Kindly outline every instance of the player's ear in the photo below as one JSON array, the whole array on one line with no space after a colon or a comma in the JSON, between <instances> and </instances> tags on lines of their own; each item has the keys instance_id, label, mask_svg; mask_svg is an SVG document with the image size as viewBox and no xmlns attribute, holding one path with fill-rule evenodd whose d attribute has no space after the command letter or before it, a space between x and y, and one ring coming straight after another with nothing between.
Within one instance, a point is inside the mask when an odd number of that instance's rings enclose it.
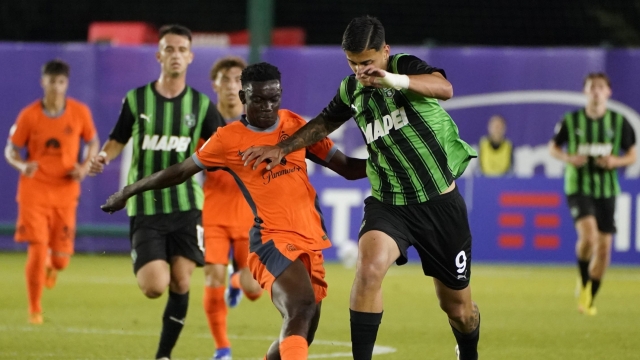
<instances>
[{"instance_id":1,"label":"player's ear","mask_svg":"<svg viewBox=\"0 0 640 360\"><path fill-rule=\"evenodd\" d=\"M159 63L161 62L161 56L160 51L157 51L155 54L156 58Z\"/></svg>"},{"instance_id":2,"label":"player's ear","mask_svg":"<svg viewBox=\"0 0 640 360\"><path fill-rule=\"evenodd\" d=\"M239 97L241 101L242 104L246 104L246 94L244 90L240 90L239 93Z\"/></svg>"}]
</instances>

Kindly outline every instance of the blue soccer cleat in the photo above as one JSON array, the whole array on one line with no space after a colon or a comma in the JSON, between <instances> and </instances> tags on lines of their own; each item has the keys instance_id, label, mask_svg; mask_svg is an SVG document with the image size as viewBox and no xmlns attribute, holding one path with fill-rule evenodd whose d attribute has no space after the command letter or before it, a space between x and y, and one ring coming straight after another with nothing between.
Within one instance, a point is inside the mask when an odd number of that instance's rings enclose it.
<instances>
[{"instance_id":1,"label":"blue soccer cleat","mask_svg":"<svg viewBox=\"0 0 640 360\"><path fill-rule=\"evenodd\" d=\"M210 360L232 360L231 352L231 348L227 347L225 348L221 348L216 350L214 355L212 359Z\"/></svg>"}]
</instances>

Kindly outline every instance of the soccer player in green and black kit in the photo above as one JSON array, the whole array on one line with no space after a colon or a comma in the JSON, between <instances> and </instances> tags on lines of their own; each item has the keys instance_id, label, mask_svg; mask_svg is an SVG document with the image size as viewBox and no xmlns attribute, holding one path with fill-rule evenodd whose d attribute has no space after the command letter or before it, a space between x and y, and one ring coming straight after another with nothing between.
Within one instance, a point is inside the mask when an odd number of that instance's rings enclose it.
<instances>
[{"instance_id":1,"label":"soccer player in green and black kit","mask_svg":"<svg viewBox=\"0 0 640 360\"><path fill-rule=\"evenodd\" d=\"M91 174L101 173L106 164L119 155L131 137L133 148L128 180L129 184L186 159L195 152L199 139L207 140L225 122L207 96L186 85L186 71L193 58L190 29L177 25L170 25L160 28L159 49L156 56L161 66L161 73L158 80L128 92L124 100L120 116L101 152L92 162ZM187 312L191 274L196 266L204 266L203 232L201 221L203 194L200 185L193 178L184 183L162 190L148 191L130 198L126 207L131 220L130 235L134 271L141 291L149 298L159 298L169 286L169 298L164 312L161 336L156 356L157 359L168 359L182 329Z\"/></svg>"},{"instance_id":2,"label":"soccer player in green and black kit","mask_svg":"<svg viewBox=\"0 0 640 360\"><path fill-rule=\"evenodd\" d=\"M578 308L580 312L589 315L596 315L597 311L593 304L593 299L598 291L606 269L610 261L612 238L616 230L614 218L616 196L620 191L616 169L634 163L636 159L635 140L635 133L628 121L620 114L607 109L607 102L611 95L610 81L605 73L591 73L585 78L584 91L587 96L587 104L585 108L567 114L557 127L555 136L548 145L551 155L567 164L565 171L565 192L577 232L576 254L580 274ZM562 148L566 143L566 151Z\"/></svg>"},{"instance_id":3,"label":"soccer player in green and black kit","mask_svg":"<svg viewBox=\"0 0 640 360\"><path fill-rule=\"evenodd\" d=\"M247 150L244 157L247 164L255 160L254 166L263 161L271 161L267 169L277 166L286 154L318 141L353 117L363 134L369 153L367 172L372 188L372 196L365 200L365 212L359 239L359 257L350 302L352 351L355 360L371 359L383 308L381 287L384 276L394 262L401 265L407 262L407 248L413 245L419 253L425 275L433 277L441 308L446 312L457 342L456 351L460 360L477 359L480 318L478 308L472 301L469 283L471 272L471 237L465 204L455 185L455 179L462 174L471 158L476 157L476 152L460 138L457 127L450 117L440 106L437 99L446 100L452 96L452 85L446 80L444 71L430 66L415 56L404 54L390 55L390 48L385 42L383 26L376 18L365 16L353 19L343 34L342 46L354 74L343 79L336 96L322 112L296 133L276 146L256 146Z\"/></svg>"}]
</instances>

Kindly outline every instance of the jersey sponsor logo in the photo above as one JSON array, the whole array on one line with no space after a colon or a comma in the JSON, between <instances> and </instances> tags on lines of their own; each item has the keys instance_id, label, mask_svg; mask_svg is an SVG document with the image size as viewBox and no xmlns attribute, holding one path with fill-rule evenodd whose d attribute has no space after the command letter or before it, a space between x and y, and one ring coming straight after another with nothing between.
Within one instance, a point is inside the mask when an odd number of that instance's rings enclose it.
<instances>
[{"instance_id":1,"label":"jersey sponsor logo","mask_svg":"<svg viewBox=\"0 0 640 360\"><path fill-rule=\"evenodd\" d=\"M365 136L367 144L371 143L381 137L388 135L391 130L398 130L410 123L409 122L404 107L392 111L390 115L386 115L381 119L375 119L372 123L368 123L365 128L361 128L361 130Z\"/></svg>"},{"instance_id":2,"label":"jersey sponsor logo","mask_svg":"<svg viewBox=\"0 0 640 360\"><path fill-rule=\"evenodd\" d=\"M302 171L302 168L296 165L293 166L293 167L275 171L273 170L269 170L262 174L263 182L264 186L265 185L269 184L272 180L282 176L286 175L300 171Z\"/></svg>"},{"instance_id":3,"label":"jersey sponsor logo","mask_svg":"<svg viewBox=\"0 0 640 360\"><path fill-rule=\"evenodd\" d=\"M382 91L385 97L389 98L393 98L393 97L395 93L395 89L391 88L383 88Z\"/></svg>"},{"instance_id":4,"label":"jersey sponsor logo","mask_svg":"<svg viewBox=\"0 0 640 360\"><path fill-rule=\"evenodd\" d=\"M183 122L186 127L191 128L195 126L196 124L196 119L194 114L190 113L191 114L185 114L184 119L183 117Z\"/></svg>"},{"instance_id":5,"label":"jersey sponsor logo","mask_svg":"<svg viewBox=\"0 0 640 360\"><path fill-rule=\"evenodd\" d=\"M157 135L150 136L145 134L142 147L143 150L164 151L168 151L175 150L178 152L183 152L188 150L188 147L191 141L191 137L179 136L168 136L164 135L161 137Z\"/></svg>"},{"instance_id":6,"label":"jersey sponsor logo","mask_svg":"<svg viewBox=\"0 0 640 360\"><path fill-rule=\"evenodd\" d=\"M53 138L51 138L47 140L45 144L45 148L49 148L58 149L61 147L60 143L57 139Z\"/></svg>"},{"instance_id":7,"label":"jersey sponsor logo","mask_svg":"<svg viewBox=\"0 0 640 360\"><path fill-rule=\"evenodd\" d=\"M595 157L611 155L613 148L613 144L599 143L595 143L591 144L582 144L578 146L577 153L580 155Z\"/></svg>"},{"instance_id":8,"label":"jersey sponsor logo","mask_svg":"<svg viewBox=\"0 0 640 360\"><path fill-rule=\"evenodd\" d=\"M150 122L152 115L147 115L143 113L139 114L140 118L146 120L148 122Z\"/></svg>"}]
</instances>

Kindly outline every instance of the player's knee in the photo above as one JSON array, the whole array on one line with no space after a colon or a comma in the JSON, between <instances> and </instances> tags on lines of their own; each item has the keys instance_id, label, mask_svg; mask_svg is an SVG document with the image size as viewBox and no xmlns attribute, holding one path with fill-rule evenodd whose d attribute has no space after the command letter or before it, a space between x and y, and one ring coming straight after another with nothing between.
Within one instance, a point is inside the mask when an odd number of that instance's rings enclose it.
<instances>
[{"instance_id":1,"label":"player's knee","mask_svg":"<svg viewBox=\"0 0 640 360\"><path fill-rule=\"evenodd\" d=\"M298 299L291 307L289 307L284 315L285 321L299 321L310 322L314 316L317 308L314 296L308 296L303 298Z\"/></svg>"},{"instance_id":2,"label":"player's knee","mask_svg":"<svg viewBox=\"0 0 640 360\"><path fill-rule=\"evenodd\" d=\"M154 299L158 298L163 294L164 290L165 289L161 289L158 287L141 287L142 292L146 297L150 299Z\"/></svg>"},{"instance_id":3,"label":"player's knee","mask_svg":"<svg viewBox=\"0 0 640 360\"><path fill-rule=\"evenodd\" d=\"M68 265L70 261L70 256L52 256L51 259L51 266L57 270L64 270Z\"/></svg>"},{"instance_id":4,"label":"player's knee","mask_svg":"<svg viewBox=\"0 0 640 360\"><path fill-rule=\"evenodd\" d=\"M381 286L382 281L386 272L386 262L376 259L372 259L368 260L364 259L359 262L356 271L356 280L360 286L370 287L377 287Z\"/></svg>"},{"instance_id":5,"label":"player's knee","mask_svg":"<svg viewBox=\"0 0 640 360\"><path fill-rule=\"evenodd\" d=\"M459 323L465 324L469 322L473 321L473 308L470 308L464 304L460 303L449 303L441 302L440 305L441 309L447 314L448 318L454 322Z\"/></svg>"}]
</instances>

